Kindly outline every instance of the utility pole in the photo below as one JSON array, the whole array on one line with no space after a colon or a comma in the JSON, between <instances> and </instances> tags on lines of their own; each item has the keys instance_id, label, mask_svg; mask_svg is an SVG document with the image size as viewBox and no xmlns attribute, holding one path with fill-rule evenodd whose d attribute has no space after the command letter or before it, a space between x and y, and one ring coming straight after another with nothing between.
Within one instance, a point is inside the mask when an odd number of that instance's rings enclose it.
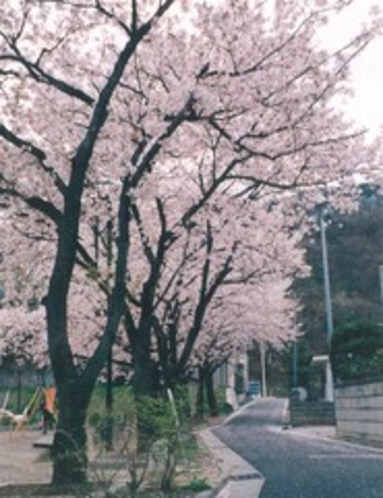
<instances>
[{"instance_id":1,"label":"utility pole","mask_svg":"<svg viewBox=\"0 0 383 498\"><path fill-rule=\"evenodd\" d=\"M331 340L333 332L333 320L331 298L331 292L328 259L326 229L326 225L324 217L326 211L322 211L320 218L320 225L321 241L323 265L324 286L327 332L328 349L330 350ZM329 357L326 366L326 378L325 399L328 401L334 401L334 389L332 371L330 361Z\"/></svg>"}]
</instances>

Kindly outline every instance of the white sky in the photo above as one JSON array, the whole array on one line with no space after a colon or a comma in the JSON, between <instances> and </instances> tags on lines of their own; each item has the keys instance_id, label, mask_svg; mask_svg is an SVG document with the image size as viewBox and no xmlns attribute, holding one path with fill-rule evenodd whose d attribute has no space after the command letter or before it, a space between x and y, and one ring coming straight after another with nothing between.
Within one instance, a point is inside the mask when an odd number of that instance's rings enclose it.
<instances>
[{"instance_id":1,"label":"white sky","mask_svg":"<svg viewBox=\"0 0 383 498\"><path fill-rule=\"evenodd\" d=\"M372 133L375 134L379 132L380 128L383 124L383 39L381 38L372 44L355 64L353 75L353 83L356 94L353 103L348 111L355 120L362 125L371 128Z\"/></svg>"},{"instance_id":2,"label":"white sky","mask_svg":"<svg viewBox=\"0 0 383 498\"><path fill-rule=\"evenodd\" d=\"M346 114L352 118L358 126L369 128L371 138L378 133L383 125L383 35L372 42L362 54L353 63L352 81L355 92L355 97L350 103L346 110ZM332 44L342 40L346 40L351 35L356 32L361 21L367 18L370 8L374 5L380 4L383 8L383 0L357 0L353 6L349 8L347 14L345 13L338 19L331 23L325 38L325 44L331 47Z\"/></svg>"}]
</instances>

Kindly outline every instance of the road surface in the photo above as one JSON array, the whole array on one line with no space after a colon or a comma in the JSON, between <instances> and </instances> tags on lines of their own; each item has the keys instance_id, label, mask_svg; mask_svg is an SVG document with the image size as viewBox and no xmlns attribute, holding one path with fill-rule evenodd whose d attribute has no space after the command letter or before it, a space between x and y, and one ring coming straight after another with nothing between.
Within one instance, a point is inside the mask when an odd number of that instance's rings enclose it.
<instances>
[{"instance_id":1,"label":"road surface","mask_svg":"<svg viewBox=\"0 0 383 498\"><path fill-rule=\"evenodd\" d=\"M214 434L257 469L266 478L260 498L383 498L383 451L330 439L322 439L300 434L296 429L288 430L282 429L282 415L285 404L284 400L273 398L263 398L252 403L225 424L214 430Z\"/></svg>"}]
</instances>

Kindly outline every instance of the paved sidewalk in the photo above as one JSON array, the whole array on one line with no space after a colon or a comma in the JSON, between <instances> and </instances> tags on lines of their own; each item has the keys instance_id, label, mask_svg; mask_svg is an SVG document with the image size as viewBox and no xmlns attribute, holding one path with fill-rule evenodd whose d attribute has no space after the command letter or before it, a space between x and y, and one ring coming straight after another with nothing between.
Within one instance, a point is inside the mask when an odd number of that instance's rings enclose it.
<instances>
[{"instance_id":1,"label":"paved sidewalk","mask_svg":"<svg viewBox=\"0 0 383 498\"><path fill-rule=\"evenodd\" d=\"M237 454L231 450L223 443L207 428L199 431L199 437L212 454L218 463L221 469L221 481L212 491L202 495L207 498L255 498L259 496L264 482L263 476L251 465Z\"/></svg>"},{"instance_id":2,"label":"paved sidewalk","mask_svg":"<svg viewBox=\"0 0 383 498\"><path fill-rule=\"evenodd\" d=\"M8 484L43 483L49 483L51 479L51 465L48 450L39 449L33 448L33 442L41 436L41 432L33 430L24 431L15 433L8 431L0 431L0 486L4 486Z\"/></svg>"}]
</instances>

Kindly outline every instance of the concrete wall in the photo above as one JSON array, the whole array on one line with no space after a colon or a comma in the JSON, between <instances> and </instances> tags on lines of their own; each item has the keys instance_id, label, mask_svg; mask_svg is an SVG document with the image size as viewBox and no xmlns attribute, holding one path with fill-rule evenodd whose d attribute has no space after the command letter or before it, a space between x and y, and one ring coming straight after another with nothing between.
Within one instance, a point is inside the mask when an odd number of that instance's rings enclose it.
<instances>
[{"instance_id":1,"label":"concrete wall","mask_svg":"<svg viewBox=\"0 0 383 498\"><path fill-rule=\"evenodd\" d=\"M335 401L337 425L336 430L337 436L343 439L361 442L361 443L372 444L383 446L383 380L363 383L359 383L337 386L335 390Z\"/></svg>"}]
</instances>

